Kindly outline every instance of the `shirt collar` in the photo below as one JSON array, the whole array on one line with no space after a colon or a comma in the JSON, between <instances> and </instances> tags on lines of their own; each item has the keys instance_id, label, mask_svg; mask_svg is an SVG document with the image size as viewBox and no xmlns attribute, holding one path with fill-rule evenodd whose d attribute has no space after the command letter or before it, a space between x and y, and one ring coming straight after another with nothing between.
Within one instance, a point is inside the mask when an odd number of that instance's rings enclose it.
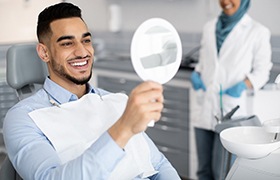
<instances>
[{"instance_id":1,"label":"shirt collar","mask_svg":"<svg viewBox=\"0 0 280 180\"><path fill-rule=\"evenodd\" d=\"M60 104L66 103L72 101L78 100L78 97L74 94L57 84L49 78L47 77L45 80L43 87L46 92L50 97L51 98ZM95 93L95 91L93 87L89 84L87 82L87 93Z\"/></svg>"}]
</instances>

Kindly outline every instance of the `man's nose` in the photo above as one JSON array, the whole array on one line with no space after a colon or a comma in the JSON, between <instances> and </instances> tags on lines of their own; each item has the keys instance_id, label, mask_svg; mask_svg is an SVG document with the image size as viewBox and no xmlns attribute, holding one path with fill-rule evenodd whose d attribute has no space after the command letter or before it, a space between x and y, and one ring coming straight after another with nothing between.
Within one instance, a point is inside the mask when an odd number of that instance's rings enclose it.
<instances>
[{"instance_id":1,"label":"man's nose","mask_svg":"<svg viewBox=\"0 0 280 180\"><path fill-rule=\"evenodd\" d=\"M88 51L86 47L81 43L78 43L77 45L74 54L75 52L75 56L77 56L84 57L88 55Z\"/></svg>"}]
</instances>

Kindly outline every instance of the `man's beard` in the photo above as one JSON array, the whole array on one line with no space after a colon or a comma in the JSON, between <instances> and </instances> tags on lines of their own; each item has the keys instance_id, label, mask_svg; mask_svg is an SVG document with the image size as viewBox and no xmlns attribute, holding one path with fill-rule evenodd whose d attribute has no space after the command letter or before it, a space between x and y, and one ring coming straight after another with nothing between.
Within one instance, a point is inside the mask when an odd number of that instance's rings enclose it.
<instances>
[{"instance_id":1,"label":"man's beard","mask_svg":"<svg viewBox=\"0 0 280 180\"><path fill-rule=\"evenodd\" d=\"M85 77L81 79L76 79L75 77L68 75L70 74L64 73L64 77L65 77L72 82L78 85L83 85L87 83L91 78L92 74L92 71L91 71L89 76L87 77Z\"/></svg>"},{"instance_id":2,"label":"man's beard","mask_svg":"<svg viewBox=\"0 0 280 180\"><path fill-rule=\"evenodd\" d=\"M87 83L91 78L92 74L92 71L90 71L90 75L87 77L83 77L85 78L78 79L70 75L66 72L64 67L57 63L56 62L55 60L52 60L53 64L52 62L51 65L53 69L53 71L63 77L64 77L70 81L78 85L83 85ZM91 70L92 68L93 64L92 66L91 64Z\"/></svg>"}]
</instances>

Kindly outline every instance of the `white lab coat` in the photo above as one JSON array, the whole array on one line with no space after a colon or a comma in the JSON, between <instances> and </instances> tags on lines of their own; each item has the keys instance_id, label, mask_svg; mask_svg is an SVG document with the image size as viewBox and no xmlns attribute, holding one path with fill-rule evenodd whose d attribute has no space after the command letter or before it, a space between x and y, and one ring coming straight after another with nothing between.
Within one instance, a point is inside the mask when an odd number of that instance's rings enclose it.
<instances>
[{"instance_id":1,"label":"white lab coat","mask_svg":"<svg viewBox=\"0 0 280 180\"><path fill-rule=\"evenodd\" d=\"M206 91L200 95L200 109L193 123L197 127L213 130L217 122L217 120L213 117L216 115L220 116L220 97L219 99L220 84L222 85L222 89L224 90L247 78L251 81L255 91L261 88L268 81L270 70L272 66L271 57L270 32L266 27L255 21L247 14L245 14L228 35L222 45L219 55L217 54L216 39L215 33L217 18L209 22L204 26L201 43L199 61L195 69L196 71L200 72L202 80L206 87ZM238 104L240 107L233 116L244 116L248 115L247 104L247 94L244 90L240 98L234 98L224 94L222 100L223 100L224 114L228 113L231 110Z\"/></svg>"}]
</instances>

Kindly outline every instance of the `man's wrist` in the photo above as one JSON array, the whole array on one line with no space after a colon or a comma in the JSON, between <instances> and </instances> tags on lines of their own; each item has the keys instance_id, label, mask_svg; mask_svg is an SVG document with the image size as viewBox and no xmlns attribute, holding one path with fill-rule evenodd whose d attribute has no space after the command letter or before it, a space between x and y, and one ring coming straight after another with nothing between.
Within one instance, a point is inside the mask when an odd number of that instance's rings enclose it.
<instances>
[{"instance_id":1,"label":"man's wrist","mask_svg":"<svg viewBox=\"0 0 280 180\"><path fill-rule=\"evenodd\" d=\"M118 121L110 128L109 128L108 132L109 134L112 138L120 147L124 149L125 146L129 140L132 136L128 131L123 128L124 127L120 125L120 121Z\"/></svg>"}]
</instances>

